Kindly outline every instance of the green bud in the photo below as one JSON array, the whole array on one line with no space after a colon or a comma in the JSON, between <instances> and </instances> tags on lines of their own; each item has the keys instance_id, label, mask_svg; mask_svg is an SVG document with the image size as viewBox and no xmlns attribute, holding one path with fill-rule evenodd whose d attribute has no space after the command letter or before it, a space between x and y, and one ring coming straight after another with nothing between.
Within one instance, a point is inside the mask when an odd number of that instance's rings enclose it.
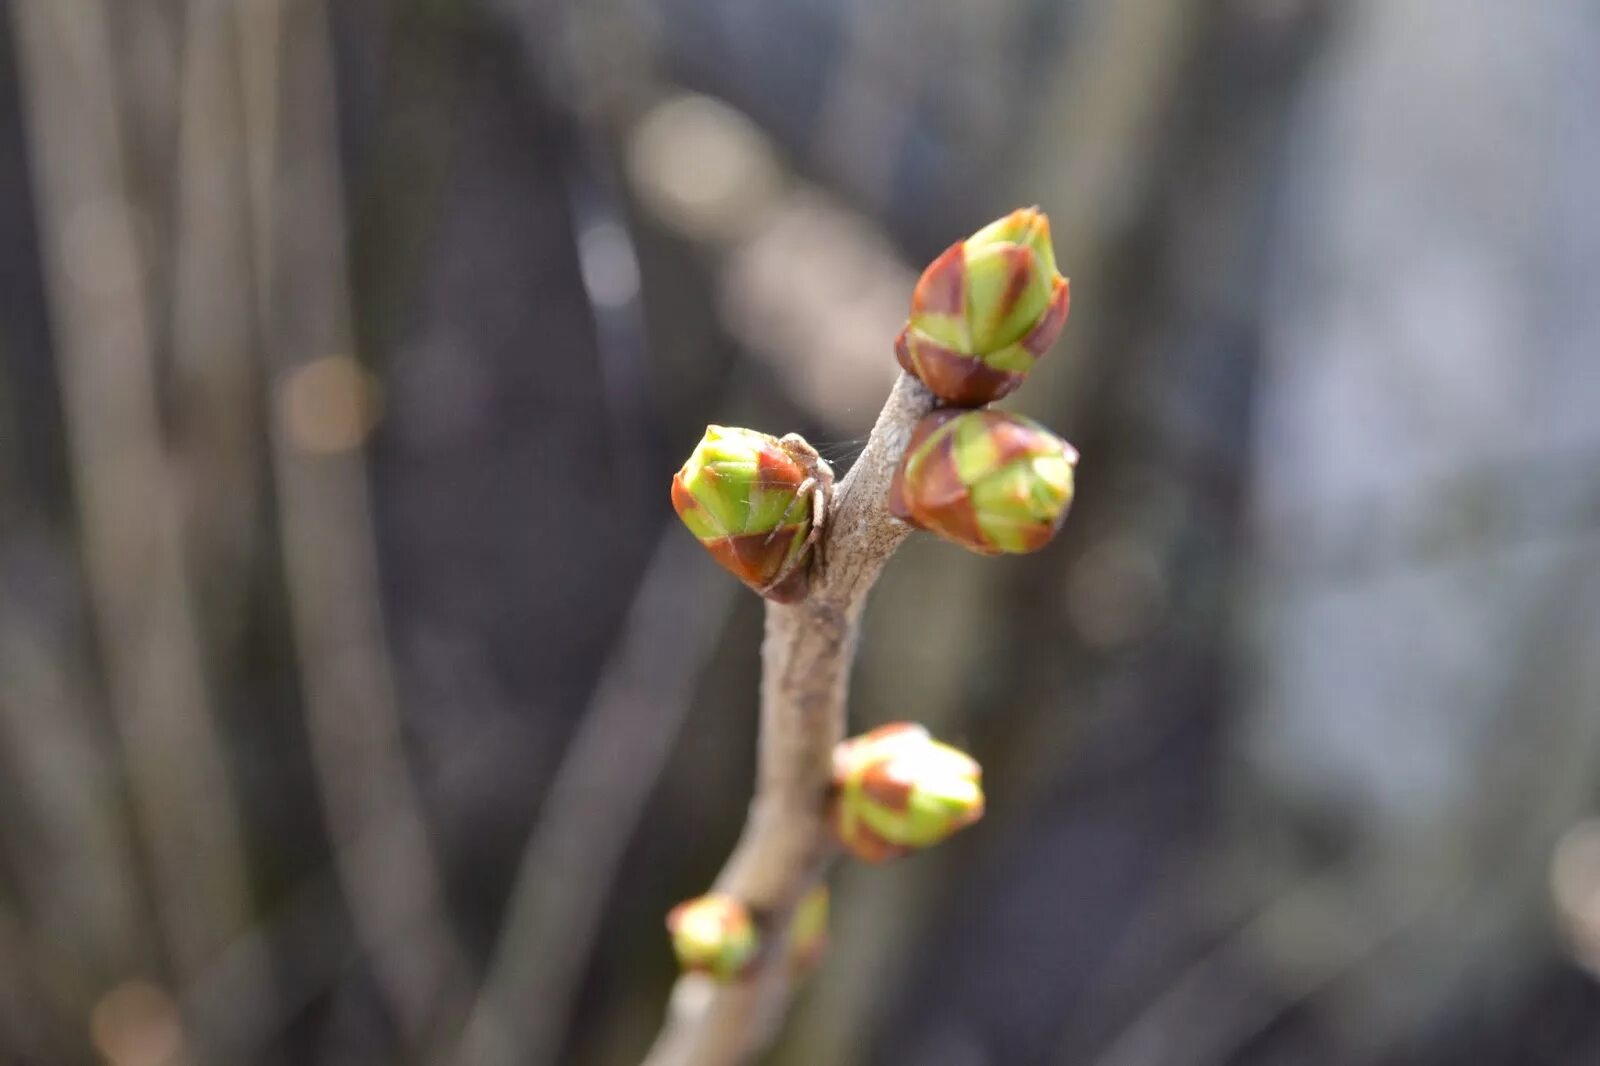
<instances>
[{"instance_id":1,"label":"green bud","mask_svg":"<svg viewBox=\"0 0 1600 1066\"><path fill-rule=\"evenodd\" d=\"M804 597L817 524L824 516L813 513L819 490L824 505L832 483L831 469L803 439L793 434L780 439L752 430L711 425L689 459L672 480L672 502L682 521L721 565L762 595L782 603Z\"/></svg>"},{"instance_id":2,"label":"green bud","mask_svg":"<svg viewBox=\"0 0 1600 1066\"><path fill-rule=\"evenodd\" d=\"M910 317L895 343L898 362L946 403L964 407L978 407L1012 393L1058 337L1069 313L1070 283L1057 272L1047 216L1036 207L1017 210L947 249L925 270L914 290Z\"/></svg>"},{"instance_id":3,"label":"green bud","mask_svg":"<svg viewBox=\"0 0 1600 1066\"><path fill-rule=\"evenodd\" d=\"M680 903L669 912L666 923L680 966L687 971L704 973L721 982L732 981L742 976L755 958L759 944L756 928L748 909L741 902L727 895L712 893Z\"/></svg>"},{"instance_id":4,"label":"green bud","mask_svg":"<svg viewBox=\"0 0 1600 1066\"><path fill-rule=\"evenodd\" d=\"M892 515L980 554L1025 553L1039 549L1055 535L1073 498L1076 449L1034 421L1014 414L991 410L966 411L938 410L925 417L916 427L891 486L888 505Z\"/></svg>"},{"instance_id":5,"label":"green bud","mask_svg":"<svg viewBox=\"0 0 1600 1066\"><path fill-rule=\"evenodd\" d=\"M983 816L984 802L978 764L963 752L934 740L924 728L911 723L894 723L840 743L834 752L834 789L829 808L830 823L840 844L859 858L876 864L936 844Z\"/></svg>"},{"instance_id":6,"label":"green bud","mask_svg":"<svg viewBox=\"0 0 1600 1066\"><path fill-rule=\"evenodd\" d=\"M789 941L789 960L792 971L800 973L810 970L819 962L828 942L830 895L826 884L819 884L806 894L796 909L790 928Z\"/></svg>"},{"instance_id":7,"label":"green bud","mask_svg":"<svg viewBox=\"0 0 1600 1066\"><path fill-rule=\"evenodd\" d=\"M1038 551L1054 537L1072 502L1072 485L1079 455L1074 447L1032 419L1002 411L939 411L932 412L918 423L891 483L888 505L893 516L984 556Z\"/></svg>"}]
</instances>

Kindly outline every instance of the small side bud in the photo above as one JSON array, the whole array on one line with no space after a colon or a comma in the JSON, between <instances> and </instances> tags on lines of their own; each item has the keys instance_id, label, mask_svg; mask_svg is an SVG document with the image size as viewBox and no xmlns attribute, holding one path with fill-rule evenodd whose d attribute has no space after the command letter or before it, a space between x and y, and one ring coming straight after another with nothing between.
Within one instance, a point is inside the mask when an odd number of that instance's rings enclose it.
<instances>
[{"instance_id":1,"label":"small side bud","mask_svg":"<svg viewBox=\"0 0 1600 1066\"><path fill-rule=\"evenodd\" d=\"M1027 553L1043 547L1058 530L1072 501L1077 453L1072 446L1032 420L1014 414L987 409L975 411L938 410L924 417L915 430L889 489L888 509L894 516L980 554Z\"/></svg>"},{"instance_id":2,"label":"small side bud","mask_svg":"<svg viewBox=\"0 0 1600 1066\"><path fill-rule=\"evenodd\" d=\"M840 743L834 751L834 789L829 808L830 823L840 844L860 859L877 864L934 845L982 817L984 806L980 766L963 752L932 739L926 729L913 723L894 723Z\"/></svg>"},{"instance_id":3,"label":"small side bud","mask_svg":"<svg viewBox=\"0 0 1600 1066\"><path fill-rule=\"evenodd\" d=\"M790 928L789 941L789 960L791 971L797 974L811 971L821 959L827 947L830 903L829 888L824 884L819 884L806 895L796 909Z\"/></svg>"},{"instance_id":4,"label":"small side bud","mask_svg":"<svg viewBox=\"0 0 1600 1066\"><path fill-rule=\"evenodd\" d=\"M680 903L668 913L666 923L679 964L685 971L705 973L719 982L734 981L744 974L756 955L759 942L754 921L745 905L728 895L712 893Z\"/></svg>"},{"instance_id":5,"label":"small side bud","mask_svg":"<svg viewBox=\"0 0 1600 1066\"><path fill-rule=\"evenodd\" d=\"M793 434L780 439L753 430L712 425L672 482L672 500L679 517L719 563L755 591L777 602L792 602L803 597L808 589L808 573L832 483L831 469L803 439Z\"/></svg>"},{"instance_id":6,"label":"small side bud","mask_svg":"<svg viewBox=\"0 0 1600 1066\"><path fill-rule=\"evenodd\" d=\"M1057 272L1047 216L1035 206L1015 211L947 249L924 271L914 290L910 317L894 344L899 363L946 403L963 407L978 407L1008 395L1020 385L1035 362L1055 343L1065 323L1070 307L1070 283Z\"/></svg>"}]
</instances>

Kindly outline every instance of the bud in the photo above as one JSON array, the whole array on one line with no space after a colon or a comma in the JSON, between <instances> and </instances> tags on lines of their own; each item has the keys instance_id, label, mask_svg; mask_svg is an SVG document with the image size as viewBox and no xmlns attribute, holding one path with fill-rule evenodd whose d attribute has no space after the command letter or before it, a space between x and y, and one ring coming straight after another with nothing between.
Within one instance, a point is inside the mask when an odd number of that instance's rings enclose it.
<instances>
[{"instance_id":1,"label":"bud","mask_svg":"<svg viewBox=\"0 0 1600 1066\"><path fill-rule=\"evenodd\" d=\"M950 247L929 265L915 286L910 317L895 343L898 362L947 404L974 408L1006 396L1019 386L1037 359L1043 356L1058 337L1069 313L1069 282L1057 272L1047 216L1036 207L1017 210Z\"/></svg>"},{"instance_id":2,"label":"bud","mask_svg":"<svg viewBox=\"0 0 1600 1066\"><path fill-rule=\"evenodd\" d=\"M790 928L789 943L789 962L792 971L798 974L811 970L820 960L827 946L830 902L829 889L825 884L819 884L806 895L796 909Z\"/></svg>"},{"instance_id":3,"label":"bud","mask_svg":"<svg viewBox=\"0 0 1600 1066\"><path fill-rule=\"evenodd\" d=\"M673 478L672 501L681 519L720 564L757 592L777 602L791 602L805 596L813 546L819 534L832 482L831 469L803 439L793 434L780 439L752 430L711 425L687 462Z\"/></svg>"},{"instance_id":4,"label":"bud","mask_svg":"<svg viewBox=\"0 0 1600 1066\"><path fill-rule=\"evenodd\" d=\"M834 792L830 801L829 818L839 843L859 858L874 864L934 845L983 816L984 803L978 763L959 750L933 740L925 728L911 723L894 723L840 743L834 751Z\"/></svg>"},{"instance_id":5,"label":"bud","mask_svg":"<svg viewBox=\"0 0 1600 1066\"><path fill-rule=\"evenodd\" d=\"M887 507L894 516L980 554L1025 553L1039 549L1055 535L1073 498L1077 450L1036 422L1011 413L985 409L974 411L936 410L919 421L891 483Z\"/></svg>"},{"instance_id":6,"label":"bud","mask_svg":"<svg viewBox=\"0 0 1600 1066\"><path fill-rule=\"evenodd\" d=\"M732 981L743 975L756 956L758 945L756 927L748 910L741 902L725 894L711 893L680 903L668 913L666 923L679 964L686 971L704 973L720 982Z\"/></svg>"}]
</instances>

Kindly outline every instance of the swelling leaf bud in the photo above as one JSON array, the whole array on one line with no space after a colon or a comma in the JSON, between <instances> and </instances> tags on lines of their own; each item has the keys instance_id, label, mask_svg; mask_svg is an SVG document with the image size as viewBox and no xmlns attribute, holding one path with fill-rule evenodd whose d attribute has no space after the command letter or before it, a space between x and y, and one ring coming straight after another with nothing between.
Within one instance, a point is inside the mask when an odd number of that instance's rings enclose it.
<instances>
[{"instance_id":1,"label":"swelling leaf bud","mask_svg":"<svg viewBox=\"0 0 1600 1066\"><path fill-rule=\"evenodd\" d=\"M756 956L759 942L755 925L747 908L741 902L727 895L712 893L680 903L668 913L666 923L679 964L685 971L705 973L719 982L729 982L742 976Z\"/></svg>"},{"instance_id":2,"label":"swelling leaf bud","mask_svg":"<svg viewBox=\"0 0 1600 1066\"><path fill-rule=\"evenodd\" d=\"M797 974L809 971L820 961L828 942L829 906L830 900L828 886L820 883L806 895L796 909L790 928L789 941L789 960L791 971Z\"/></svg>"},{"instance_id":3,"label":"swelling leaf bud","mask_svg":"<svg viewBox=\"0 0 1600 1066\"><path fill-rule=\"evenodd\" d=\"M1076 449L1034 421L1014 414L987 409L975 411L938 410L924 417L915 429L889 490L888 508L894 516L980 554L1025 553L1039 549L1055 535L1073 498Z\"/></svg>"},{"instance_id":4,"label":"swelling leaf bud","mask_svg":"<svg viewBox=\"0 0 1600 1066\"><path fill-rule=\"evenodd\" d=\"M894 343L899 363L946 403L963 407L978 407L1007 395L1019 387L1029 370L1057 339L1066 320L1070 305L1069 282L1057 272L1047 216L1034 207L1017 210L950 247L929 265L915 286L910 317Z\"/></svg>"},{"instance_id":5,"label":"swelling leaf bud","mask_svg":"<svg viewBox=\"0 0 1600 1066\"><path fill-rule=\"evenodd\" d=\"M802 438L792 434L781 439L751 430L712 425L672 482L672 500L679 517L721 565L758 593L777 602L792 602L805 596L814 546L819 538L832 483L832 470Z\"/></svg>"},{"instance_id":6,"label":"swelling leaf bud","mask_svg":"<svg viewBox=\"0 0 1600 1066\"><path fill-rule=\"evenodd\" d=\"M840 844L860 859L876 864L936 844L983 816L984 804L979 765L963 752L933 740L925 728L911 723L894 723L840 743L834 751L834 789L829 808L830 823Z\"/></svg>"}]
</instances>

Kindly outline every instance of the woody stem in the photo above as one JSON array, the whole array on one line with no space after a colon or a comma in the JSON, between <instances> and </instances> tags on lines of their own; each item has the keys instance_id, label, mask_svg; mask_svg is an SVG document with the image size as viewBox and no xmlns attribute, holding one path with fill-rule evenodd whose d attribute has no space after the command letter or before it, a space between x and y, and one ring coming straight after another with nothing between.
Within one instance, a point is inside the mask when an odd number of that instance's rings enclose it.
<instances>
[{"instance_id":1,"label":"woody stem","mask_svg":"<svg viewBox=\"0 0 1600 1066\"><path fill-rule=\"evenodd\" d=\"M865 600L882 567L911 530L885 510L889 483L918 421L934 407L934 398L918 381L903 373L890 393L859 459L835 492L808 597L794 604L767 603L756 793L738 843L716 881L716 890L742 900L758 918L770 948L774 930L787 930L797 902L821 879L832 851L823 811L831 777L833 747L844 737L848 684ZM786 1011L791 991L782 952L765 950L746 981L718 986L702 975L684 975L675 986L666 1022L644 1066L734 1066L747 1061L769 1041Z\"/></svg>"}]
</instances>

